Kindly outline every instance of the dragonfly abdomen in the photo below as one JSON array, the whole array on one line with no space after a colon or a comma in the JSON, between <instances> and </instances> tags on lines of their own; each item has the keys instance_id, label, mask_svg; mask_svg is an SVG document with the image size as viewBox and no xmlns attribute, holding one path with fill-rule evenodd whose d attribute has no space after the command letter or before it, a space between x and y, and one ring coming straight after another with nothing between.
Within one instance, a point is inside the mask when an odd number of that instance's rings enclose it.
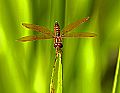
<instances>
[{"instance_id":1,"label":"dragonfly abdomen","mask_svg":"<svg viewBox=\"0 0 120 93\"><path fill-rule=\"evenodd\" d=\"M60 27L57 21L56 21L54 26L54 30L55 36L60 36Z\"/></svg>"},{"instance_id":2,"label":"dragonfly abdomen","mask_svg":"<svg viewBox=\"0 0 120 93\"><path fill-rule=\"evenodd\" d=\"M54 42L54 47L56 48L57 47L62 48L63 47L62 43L62 39L60 35L60 27L57 21L56 20L54 27L54 35L55 33Z\"/></svg>"}]
</instances>

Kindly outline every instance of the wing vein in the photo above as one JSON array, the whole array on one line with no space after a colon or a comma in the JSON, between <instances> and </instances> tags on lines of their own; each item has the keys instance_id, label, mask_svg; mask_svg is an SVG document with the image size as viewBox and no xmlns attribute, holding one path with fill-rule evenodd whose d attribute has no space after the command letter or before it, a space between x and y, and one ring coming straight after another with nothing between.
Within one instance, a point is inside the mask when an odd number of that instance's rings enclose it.
<instances>
[{"instance_id":1,"label":"wing vein","mask_svg":"<svg viewBox=\"0 0 120 93\"><path fill-rule=\"evenodd\" d=\"M69 32L81 24L85 22L90 18L88 17L86 18L84 18L75 22L68 25L64 28L63 27L62 34L62 35L67 34L65 33Z\"/></svg>"},{"instance_id":2,"label":"wing vein","mask_svg":"<svg viewBox=\"0 0 120 93\"><path fill-rule=\"evenodd\" d=\"M23 26L29 29L33 30L37 32L40 32L44 34L54 36L54 33L53 35L52 31L45 27L37 25L32 24L22 23Z\"/></svg>"}]
</instances>

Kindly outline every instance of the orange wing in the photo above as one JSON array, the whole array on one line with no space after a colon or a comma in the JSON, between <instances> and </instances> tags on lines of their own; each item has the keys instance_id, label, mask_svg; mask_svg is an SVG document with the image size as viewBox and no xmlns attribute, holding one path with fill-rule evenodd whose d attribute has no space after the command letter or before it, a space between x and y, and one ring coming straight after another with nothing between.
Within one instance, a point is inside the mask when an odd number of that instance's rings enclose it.
<instances>
[{"instance_id":1,"label":"orange wing","mask_svg":"<svg viewBox=\"0 0 120 93\"><path fill-rule=\"evenodd\" d=\"M30 30L34 30L38 32L42 32L41 33L53 36L55 35L51 32L52 31L47 28L42 26L31 24L23 23L21 24L27 28L32 29Z\"/></svg>"},{"instance_id":2,"label":"orange wing","mask_svg":"<svg viewBox=\"0 0 120 93\"><path fill-rule=\"evenodd\" d=\"M63 27L62 34L63 35L72 30L81 24L85 22L90 18L88 17L86 18L84 18L75 22L68 25L64 28Z\"/></svg>"},{"instance_id":3,"label":"orange wing","mask_svg":"<svg viewBox=\"0 0 120 93\"><path fill-rule=\"evenodd\" d=\"M64 38L69 38L67 37L77 38L90 37L95 37L97 35L95 33L83 32L79 32L81 33L76 33L66 34L61 37Z\"/></svg>"},{"instance_id":4,"label":"orange wing","mask_svg":"<svg viewBox=\"0 0 120 93\"><path fill-rule=\"evenodd\" d=\"M22 37L19 39L17 40L21 42L31 41L44 39L49 39L54 38L52 36L44 35L36 35L38 36L32 35L34 36L28 36Z\"/></svg>"}]
</instances>

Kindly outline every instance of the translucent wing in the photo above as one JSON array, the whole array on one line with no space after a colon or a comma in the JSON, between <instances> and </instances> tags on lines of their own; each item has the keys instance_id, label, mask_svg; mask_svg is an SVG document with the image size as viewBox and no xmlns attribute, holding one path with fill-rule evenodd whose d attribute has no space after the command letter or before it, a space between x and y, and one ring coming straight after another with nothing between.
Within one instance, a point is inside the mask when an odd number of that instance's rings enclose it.
<instances>
[{"instance_id":1,"label":"translucent wing","mask_svg":"<svg viewBox=\"0 0 120 93\"><path fill-rule=\"evenodd\" d=\"M95 37L97 35L95 33L83 32L79 32L81 33L76 33L66 34L61 37L64 38L69 38L67 37L77 38L90 37Z\"/></svg>"},{"instance_id":2,"label":"translucent wing","mask_svg":"<svg viewBox=\"0 0 120 93\"><path fill-rule=\"evenodd\" d=\"M88 17L86 18L84 18L73 23L68 25L64 28L63 27L62 34L63 35L75 28L81 24L85 22L90 18Z\"/></svg>"},{"instance_id":3,"label":"translucent wing","mask_svg":"<svg viewBox=\"0 0 120 93\"><path fill-rule=\"evenodd\" d=\"M21 42L31 41L44 39L49 39L54 38L52 36L44 35L39 35L35 36L36 35L32 36L28 36L22 37L19 39L17 40Z\"/></svg>"},{"instance_id":4,"label":"translucent wing","mask_svg":"<svg viewBox=\"0 0 120 93\"><path fill-rule=\"evenodd\" d=\"M32 24L22 23L23 27L24 25L25 27L38 32L42 32L41 33L53 36L54 34L51 32L52 31L47 28L42 26Z\"/></svg>"}]
</instances>

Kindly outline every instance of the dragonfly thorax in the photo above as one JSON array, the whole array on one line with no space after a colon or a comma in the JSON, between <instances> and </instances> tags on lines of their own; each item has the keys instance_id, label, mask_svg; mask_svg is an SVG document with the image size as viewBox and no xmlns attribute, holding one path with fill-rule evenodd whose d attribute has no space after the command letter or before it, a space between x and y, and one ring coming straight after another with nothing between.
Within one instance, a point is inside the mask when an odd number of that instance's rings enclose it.
<instances>
[{"instance_id":1,"label":"dragonfly thorax","mask_svg":"<svg viewBox=\"0 0 120 93\"><path fill-rule=\"evenodd\" d=\"M54 47L56 48L57 47L62 48L63 47L62 43L62 39L61 36L58 36L54 38Z\"/></svg>"}]
</instances>

